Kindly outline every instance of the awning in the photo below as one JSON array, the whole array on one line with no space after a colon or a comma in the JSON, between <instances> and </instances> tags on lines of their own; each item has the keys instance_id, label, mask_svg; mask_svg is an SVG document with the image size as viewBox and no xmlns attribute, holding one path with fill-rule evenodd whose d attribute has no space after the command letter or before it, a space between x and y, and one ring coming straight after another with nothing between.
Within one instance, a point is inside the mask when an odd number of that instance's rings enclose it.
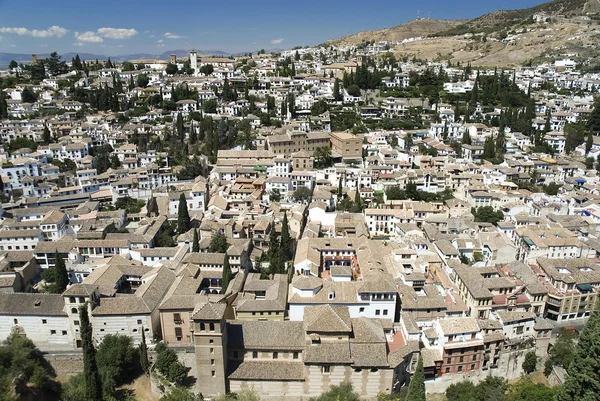
<instances>
[{"instance_id":1,"label":"awning","mask_svg":"<svg viewBox=\"0 0 600 401\"><path fill-rule=\"evenodd\" d=\"M583 292L589 292L593 289L591 285L586 283L587 284L577 284L577 289Z\"/></svg>"}]
</instances>

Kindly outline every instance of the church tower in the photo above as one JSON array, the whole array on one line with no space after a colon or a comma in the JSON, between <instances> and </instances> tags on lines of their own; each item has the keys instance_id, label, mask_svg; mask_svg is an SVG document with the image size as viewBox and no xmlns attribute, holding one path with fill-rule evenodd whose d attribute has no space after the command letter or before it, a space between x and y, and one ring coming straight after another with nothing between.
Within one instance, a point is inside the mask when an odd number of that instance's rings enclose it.
<instances>
[{"instance_id":1,"label":"church tower","mask_svg":"<svg viewBox=\"0 0 600 401\"><path fill-rule=\"evenodd\" d=\"M197 306L192 316L193 322L193 333L197 369L198 389L203 396L212 398L227 393L227 388L226 374L227 372L227 337L225 317L226 305L218 303L212 303L208 302Z\"/></svg>"},{"instance_id":2,"label":"church tower","mask_svg":"<svg viewBox=\"0 0 600 401\"><path fill-rule=\"evenodd\" d=\"M198 75L198 62L197 53L195 50L191 50L193 51L190 51L190 58L189 56L190 64L190 68L192 68L194 72L194 75Z\"/></svg>"}]
</instances>

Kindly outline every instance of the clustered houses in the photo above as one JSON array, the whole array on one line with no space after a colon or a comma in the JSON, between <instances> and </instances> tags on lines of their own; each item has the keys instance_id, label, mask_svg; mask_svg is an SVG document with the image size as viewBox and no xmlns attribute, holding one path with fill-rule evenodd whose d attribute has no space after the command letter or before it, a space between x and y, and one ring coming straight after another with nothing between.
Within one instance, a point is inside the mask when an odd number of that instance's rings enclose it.
<instances>
[{"instance_id":1,"label":"clustered houses","mask_svg":"<svg viewBox=\"0 0 600 401\"><path fill-rule=\"evenodd\" d=\"M0 210L0 341L16 330L44 349L75 353L80 346L79 308L87 304L97 345L109 334L128 334L137 345L144 333L148 345L159 341L194 352L195 391L209 397L252 388L262 398L317 396L333 385L349 380L364 399L396 391L406 384L421 356L428 384L448 383L463 374L482 378L490 374L517 377L524 353L531 350L544 359L555 323L581 324L594 310L600 289L600 178L578 158L566 154L565 125L593 111L593 93L600 89L596 73L576 73L568 61L504 72L522 89L533 88L534 127L545 131L543 147L521 132L500 131L496 120L507 110L475 104L476 124L454 115L455 106L422 98L382 97L378 105L346 92L342 79L362 66L359 55L383 54L389 43L374 43L361 48L308 48L236 59L207 57L191 51L187 74L167 75L165 60L133 60L138 70L98 69L76 83L79 88L94 89L132 82L119 99L141 107L156 97L172 103L166 108L135 109L135 113L94 112L92 105L71 100L53 77L36 86L17 85L6 90L9 119L0 121L2 202ZM382 65L384 88L410 89L412 72L442 71L450 77L443 87L449 93L470 93L477 75L439 63L420 64L409 61L400 63L402 74ZM210 123L222 128L231 120L249 125L248 144L240 145L241 130L232 149L215 149L210 155L182 156L169 147L190 142ZM357 134L336 126L344 113L382 120L418 117L428 128L417 130L380 130ZM41 272L56 267L57 253L66 263L70 284L62 294L46 294ZM280 238L286 229L291 238L290 260L283 261L283 272L268 272L273 238ZM484 159L486 140L505 135L505 153L496 165ZM573 152L596 159L600 152L600 141L594 136L591 144L576 146ZM579 88L584 95L576 98L539 89L543 87ZM175 231L183 203L190 217L189 230ZM290 57L299 73L287 78L279 68ZM21 101L26 87L41 95L34 104ZM34 118L41 107L61 111L52 117ZM225 100L224 87L237 87L236 97ZM143 89L133 83L143 73L150 83ZM227 285L222 276L227 264L233 276ZM338 115L322 109L323 103L340 111ZM17 139L33 148L10 145ZM174 56L171 62L185 68Z\"/></svg>"}]
</instances>

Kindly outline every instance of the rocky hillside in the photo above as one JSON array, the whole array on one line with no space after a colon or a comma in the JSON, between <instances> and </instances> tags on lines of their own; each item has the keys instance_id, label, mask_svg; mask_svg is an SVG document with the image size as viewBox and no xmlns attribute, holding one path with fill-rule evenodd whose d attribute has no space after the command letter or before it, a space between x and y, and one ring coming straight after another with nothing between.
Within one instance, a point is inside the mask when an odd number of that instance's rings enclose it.
<instances>
[{"instance_id":1,"label":"rocky hillside","mask_svg":"<svg viewBox=\"0 0 600 401\"><path fill-rule=\"evenodd\" d=\"M430 36L442 31L448 31L462 24L467 21L438 20L428 19L422 19L414 20L402 25L397 26L392 28L388 28L375 31L366 31L347 36L337 39L328 41L327 44L342 46L345 45L357 45L363 42L372 41L390 41L394 42L416 37L425 37Z\"/></svg>"},{"instance_id":2,"label":"rocky hillside","mask_svg":"<svg viewBox=\"0 0 600 401\"><path fill-rule=\"evenodd\" d=\"M421 59L467 63L477 66L503 66L508 67L538 62L557 57L564 56L574 57L597 65L600 61L598 46L600 38L600 0L554 0L531 8L516 10L502 10L490 13L471 20L455 21L440 21L424 19L413 21L397 27L375 31L366 31L328 42L334 44L359 44L363 42L384 40L398 42L408 38L422 37L422 39L394 46L392 50L399 56L414 56ZM546 22L536 22L533 17L543 13L548 16Z\"/></svg>"}]
</instances>

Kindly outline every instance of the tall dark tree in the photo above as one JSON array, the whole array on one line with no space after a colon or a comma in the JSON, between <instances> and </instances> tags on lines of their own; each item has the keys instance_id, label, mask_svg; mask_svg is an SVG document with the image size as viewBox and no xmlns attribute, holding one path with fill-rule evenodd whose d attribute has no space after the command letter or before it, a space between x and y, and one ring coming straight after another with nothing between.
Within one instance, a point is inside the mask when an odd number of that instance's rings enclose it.
<instances>
[{"instance_id":1,"label":"tall dark tree","mask_svg":"<svg viewBox=\"0 0 600 401\"><path fill-rule=\"evenodd\" d=\"M88 309L88 302L79 307L80 329L82 344L84 368L85 388L85 392L87 401L100 401L103 399L102 394L102 386L96 362L96 350L93 343L92 328L89 318Z\"/></svg>"},{"instance_id":2,"label":"tall dark tree","mask_svg":"<svg viewBox=\"0 0 600 401\"><path fill-rule=\"evenodd\" d=\"M0 91L0 118L5 120L8 116L8 106L5 93L1 90Z\"/></svg>"},{"instance_id":3,"label":"tall dark tree","mask_svg":"<svg viewBox=\"0 0 600 401\"><path fill-rule=\"evenodd\" d=\"M199 239L198 232L195 228L194 230L193 240L192 247L192 252L199 252L200 250L199 243Z\"/></svg>"},{"instance_id":4,"label":"tall dark tree","mask_svg":"<svg viewBox=\"0 0 600 401\"><path fill-rule=\"evenodd\" d=\"M335 101L339 101L342 100L342 97L340 89L340 80L337 78L336 78L334 83L333 92L333 96Z\"/></svg>"},{"instance_id":5,"label":"tall dark tree","mask_svg":"<svg viewBox=\"0 0 600 401\"><path fill-rule=\"evenodd\" d=\"M143 327L141 328L142 336L141 341L139 345L139 355L140 365L144 373L148 374L150 366L149 360L148 357L148 352L145 335Z\"/></svg>"},{"instance_id":6,"label":"tall dark tree","mask_svg":"<svg viewBox=\"0 0 600 401\"><path fill-rule=\"evenodd\" d=\"M292 259L292 241L289 230L289 225L286 211L284 214L281 231L280 240L280 247L283 259L286 262Z\"/></svg>"},{"instance_id":7,"label":"tall dark tree","mask_svg":"<svg viewBox=\"0 0 600 401\"><path fill-rule=\"evenodd\" d=\"M568 369L568 375L556 398L557 401L585 401L600 400L600 312L597 308L591 315L580 336L576 348L575 356Z\"/></svg>"},{"instance_id":8,"label":"tall dark tree","mask_svg":"<svg viewBox=\"0 0 600 401\"><path fill-rule=\"evenodd\" d=\"M412 376L408 388L408 392L406 396L405 401L426 401L426 392L424 380L425 379L424 374L423 361L421 356L419 358L415 372Z\"/></svg>"},{"instance_id":9,"label":"tall dark tree","mask_svg":"<svg viewBox=\"0 0 600 401\"><path fill-rule=\"evenodd\" d=\"M185 195L181 192L179 200L178 211L177 230L179 234L187 232L190 226L190 215L189 215L187 203Z\"/></svg>"},{"instance_id":10,"label":"tall dark tree","mask_svg":"<svg viewBox=\"0 0 600 401\"><path fill-rule=\"evenodd\" d=\"M472 141L469 133L466 129L464 133L463 132L462 141L461 139L462 144L466 144L471 145Z\"/></svg>"},{"instance_id":11,"label":"tall dark tree","mask_svg":"<svg viewBox=\"0 0 600 401\"><path fill-rule=\"evenodd\" d=\"M42 137L43 142L47 144L50 143L52 139L50 131L46 123L44 126Z\"/></svg>"},{"instance_id":12,"label":"tall dark tree","mask_svg":"<svg viewBox=\"0 0 600 401\"><path fill-rule=\"evenodd\" d=\"M61 293L65 291L69 283L69 279L68 274L65 263L58 251L55 251L55 293Z\"/></svg>"},{"instance_id":13,"label":"tall dark tree","mask_svg":"<svg viewBox=\"0 0 600 401\"><path fill-rule=\"evenodd\" d=\"M183 143L185 138L185 134L183 118L181 114L182 113L178 113L176 119L176 125L175 129L178 137L181 143Z\"/></svg>"},{"instance_id":14,"label":"tall dark tree","mask_svg":"<svg viewBox=\"0 0 600 401\"><path fill-rule=\"evenodd\" d=\"M590 132L587 137L585 147L586 156L591 150L593 145L593 134Z\"/></svg>"},{"instance_id":15,"label":"tall dark tree","mask_svg":"<svg viewBox=\"0 0 600 401\"><path fill-rule=\"evenodd\" d=\"M588 129L593 133L596 134L600 133L600 96L595 100L592 111L588 117L587 124Z\"/></svg>"},{"instance_id":16,"label":"tall dark tree","mask_svg":"<svg viewBox=\"0 0 600 401\"><path fill-rule=\"evenodd\" d=\"M221 292L224 294L227 290L227 289L232 277L232 273L231 268L229 262L229 258L227 254L228 253L225 253L223 265L222 277L221 288Z\"/></svg>"}]
</instances>

